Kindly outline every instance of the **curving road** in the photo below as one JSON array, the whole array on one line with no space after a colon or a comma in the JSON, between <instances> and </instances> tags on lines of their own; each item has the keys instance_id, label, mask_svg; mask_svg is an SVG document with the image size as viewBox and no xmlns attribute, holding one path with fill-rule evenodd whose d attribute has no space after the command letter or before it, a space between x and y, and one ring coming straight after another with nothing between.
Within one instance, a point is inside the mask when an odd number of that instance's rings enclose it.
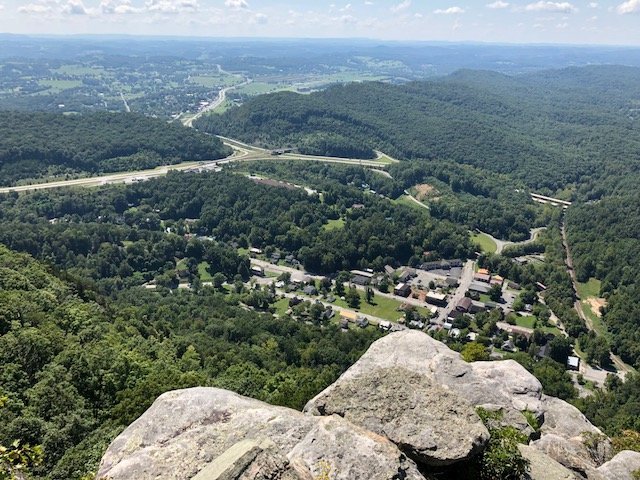
<instances>
[{"instance_id":1,"label":"curving road","mask_svg":"<svg viewBox=\"0 0 640 480\"><path fill-rule=\"evenodd\" d=\"M223 159L200 161L189 161L177 164L157 167L153 169L116 173L99 176L41 183L37 184L25 185L0 188L0 193L23 192L55 188L74 187L94 187L108 184L121 183L132 183L144 181L154 178L164 176L170 171L204 171L213 169L220 165L236 162L264 160L274 161L287 160L313 161L326 163L345 164L381 169L385 168L387 164L374 160L363 160L347 158L291 154L273 155L267 150L249 145L240 141L224 137L219 137L225 144L233 149L233 154Z\"/></svg>"},{"instance_id":2,"label":"curving road","mask_svg":"<svg viewBox=\"0 0 640 480\"><path fill-rule=\"evenodd\" d=\"M539 227L531 229L530 234L530 238L526 240L515 242L507 241L496 238L489 234L484 232L480 232L493 240L497 247L496 254L501 254L506 247L511 246L516 246L525 245L534 242L537 238L540 233L546 229L546 227Z\"/></svg>"}]
</instances>

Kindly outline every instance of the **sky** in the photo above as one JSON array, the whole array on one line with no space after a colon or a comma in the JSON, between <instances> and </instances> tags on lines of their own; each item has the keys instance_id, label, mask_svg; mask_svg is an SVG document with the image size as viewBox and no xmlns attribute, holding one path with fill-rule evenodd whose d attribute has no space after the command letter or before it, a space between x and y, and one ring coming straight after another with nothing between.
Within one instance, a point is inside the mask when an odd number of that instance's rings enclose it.
<instances>
[{"instance_id":1,"label":"sky","mask_svg":"<svg viewBox=\"0 0 640 480\"><path fill-rule=\"evenodd\" d=\"M554 43L640 45L640 0L561 1L537 0L230 0L0 0L0 32L30 34L121 34L232 37L272 37L365 38L389 40L460 41L510 43Z\"/></svg>"}]
</instances>

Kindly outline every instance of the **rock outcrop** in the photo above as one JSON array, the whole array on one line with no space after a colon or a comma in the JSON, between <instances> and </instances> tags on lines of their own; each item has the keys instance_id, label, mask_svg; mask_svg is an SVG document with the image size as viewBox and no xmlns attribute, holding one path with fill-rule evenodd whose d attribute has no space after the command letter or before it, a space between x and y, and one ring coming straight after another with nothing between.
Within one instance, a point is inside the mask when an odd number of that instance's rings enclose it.
<instances>
[{"instance_id":1,"label":"rock outcrop","mask_svg":"<svg viewBox=\"0 0 640 480\"><path fill-rule=\"evenodd\" d=\"M533 447L526 445L519 445L518 447L522 456L528 460L530 469L528 473L528 480L579 480L575 473L570 470L543 453Z\"/></svg>"},{"instance_id":2,"label":"rock outcrop","mask_svg":"<svg viewBox=\"0 0 640 480\"><path fill-rule=\"evenodd\" d=\"M616 455L610 460L599 467L597 471L603 478L621 480L634 480L638 478L637 476L634 477L634 473L637 475L640 474L640 453L631 451L622 451Z\"/></svg>"},{"instance_id":3,"label":"rock outcrop","mask_svg":"<svg viewBox=\"0 0 640 480\"><path fill-rule=\"evenodd\" d=\"M587 476L610 456L611 448L610 441L597 427L593 426L577 408L559 399L543 395L542 401L544 413L544 421L540 430L542 437L531 445L567 467L579 473L583 476Z\"/></svg>"},{"instance_id":4,"label":"rock outcrop","mask_svg":"<svg viewBox=\"0 0 640 480\"><path fill-rule=\"evenodd\" d=\"M514 360L467 363L455 352L422 332L403 331L390 334L374 343L364 355L333 384L307 403L304 413L270 405L220 389L198 388L167 393L158 398L149 410L115 439L102 459L98 478L121 479L269 480L358 479L387 479L424 480L430 472L463 472L465 463L482 452L490 435L477 413L477 407L502 413L498 418L499 425L512 425L531 439L540 438L520 447L521 454L529 460L531 480L568 480L587 477L591 480L629 478L640 455L626 451L603 465L610 448L609 440L575 408L563 401L542 394L542 387L536 378ZM542 428L537 432L527 421L533 414Z\"/></svg>"},{"instance_id":5,"label":"rock outcrop","mask_svg":"<svg viewBox=\"0 0 640 480\"><path fill-rule=\"evenodd\" d=\"M410 456L423 464L435 466L447 465L468 459L480 452L489 438L489 433L469 403L428 377L399 367L364 370L347 382L339 382L328 392L321 393L307 405L304 412L316 415L326 415L337 414L356 424L386 437L404 450Z\"/></svg>"},{"instance_id":6,"label":"rock outcrop","mask_svg":"<svg viewBox=\"0 0 640 480\"><path fill-rule=\"evenodd\" d=\"M257 479L308 480L315 478L326 469L330 470L330 478L347 480L355 478L424 480L414 463L398 450L396 446L384 438L356 426L337 416L317 418L290 409L273 406L223 390L212 388L194 388L166 393L159 397L145 413L114 440L102 460L97 477L112 480L180 479L215 480Z\"/></svg>"}]
</instances>

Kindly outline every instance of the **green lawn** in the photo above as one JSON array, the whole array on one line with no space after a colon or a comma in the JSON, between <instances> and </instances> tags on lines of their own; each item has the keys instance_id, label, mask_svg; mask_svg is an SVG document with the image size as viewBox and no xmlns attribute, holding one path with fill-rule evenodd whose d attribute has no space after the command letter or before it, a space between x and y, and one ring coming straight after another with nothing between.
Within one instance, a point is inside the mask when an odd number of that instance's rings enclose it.
<instances>
[{"instance_id":1,"label":"green lawn","mask_svg":"<svg viewBox=\"0 0 640 480\"><path fill-rule=\"evenodd\" d=\"M497 250L497 246L495 242L487 235L483 233L472 233L471 238L473 242L480 246L480 248L483 252L490 253L495 253Z\"/></svg>"},{"instance_id":2,"label":"green lawn","mask_svg":"<svg viewBox=\"0 0 640 480\"><path fill-rule=\"evenodd\" d=\"M597 334L608 338L609 334L605 325L600 317L594 312L589 304L583 301L582 302L582 307L585 314L591 321L594 329Z\"/></svg>"},{"instance_id":3,"label":"green lawn","mask_svg":"<svg viewBox=\"0 0 640 480\"><path fill-rule=\"evenodd\" d=\"M82 81L76 80L40 80L38 83L42 86L48 87L50 89L50 93L57 93L61 92L65 90L79 87L83 85Z\"/></svg>"},{"instance_id":4,"label":"green lawn","mask_svg":"<svg viewBox=\"0 0 640 480\"><path fill-rule=\"evenodd\" d=\"M577 287L578 293L581 299L585 299L589 297L594 297L598 298L600 295L600 289L601 285L601 281L591 277L587 283L582 283L578 282Z\"/></svg>"},{"instance_id":5,"label":"green lawn","mask_svg":"<svg viewBox=\"0 0 640 480\"><path fill-rule=\"evenodd\" d=\"M338 297L334 303L335 305L344 308L357 311L361 313L378 317L392 321L396 321L405 315L402 311L398 311L398 307L403 303L389 298L375 295L372 301L372 305L366 303L364 293L365 292L359 291L361 299L360 308L356 309L352 308L344 301L339 298ZM430 312L425 308L421 307L417 307L417 311L424 316L430 316Z\"/></svg>"},{"instance_id":6,"label":"green lawn","mask_svg":"<svg viewBox=\"0 0 640 480\"><path fill-rule=\"evenodd\" d=\"M428 209L424 207L421 206L413 201L410 197L406 195L403 195L398 198L399 199L393 200L394 203L407 206L414 209L418 210L426 214L428 214Z\"/></svg>"},{"instance_id":7,"label":"green lawn","mask_svg":"<svg viewBox=\"0 0 640 480\"><path fill-rule=\"evenodd\" d=\"M198 274L202 282L208 282L212 280L212 276L210 274L207 269L208 263L203 261L198 266Z\"/></svg>"},{"instance_id":8,"label":"green lawn","mask_svg":"<svg viewBox=\"0 0 640 480\"><path fill-rule=\"evenodd\" d=\"M328 221L323 227L324 230L329 231L338 230L344 228L345 222L345 220L341 218L337 219L329 220Z\"/></svg>"},{"instance_id":9,"label":"green lawn","mask_svg":"<svg viewBox=\"0 0 640 480\"><path fill-rule=\"evenodd\" d=\"M517 326L533 329L536 321L538 319L534 316L515 316L514 320L515 320Z\"/></svg>"},{"instance_id":10,"label":"green lawn","mask_svg":"<svg viewBox=\"0 0 640 480\"><path fill-rule=\"evenodd\" d=\"M537 317L533 316L518 316L514 318L516 325L521 327L533 329L535 324L537 321ZM563 335L557 327L551 325L547 327L543 326L539 322L536 328L546 333L550 333L554 335Z\"/></svg>"},{"instance_id":11,"label":"green lawn","mask_svg":"<svg viewBox=\"0 0 640 480\"><path fill-rule=\"evenodd\" d=\"M577 285L578 294L581 300L583 310L586 316L590 319L597 334L607 337L608 333L607 329L601 318L596 313L592 308L590 304L584 300L591 298L599 298L601 281L591 277L586 283L582 283L578 282Z\"/></svg>"},{"instance_id":12,"label":"green lawn","mask_svg":"<svg viewBox=\"0 0 640 480\"><path fill-rule=\"evenodd\" d=\"M287 298L282 298L271 305L275 308L275 314L279 316L280 317L284 316L289 308L289 299Z\"/></svg>"}]
</instances>

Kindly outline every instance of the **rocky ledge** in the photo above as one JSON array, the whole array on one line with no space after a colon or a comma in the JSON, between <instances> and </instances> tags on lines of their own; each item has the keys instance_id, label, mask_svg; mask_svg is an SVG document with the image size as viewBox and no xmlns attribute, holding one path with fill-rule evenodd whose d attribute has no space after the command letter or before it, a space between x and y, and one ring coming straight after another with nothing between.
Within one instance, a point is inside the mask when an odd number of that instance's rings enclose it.
<instances>
[{"instance_id":1,"label":"rocky ledge","mask_svg":"<svg viewBox=\"0 0 640 480\"><path fill-rule=\"evenodd\" d=\"M610 459L610 441L574 407L563 401L542 394L542 387L536 378L514 361L468 363L443 344L420 332L404 331L391 334L375 342L361 358L334 383L309 402L303 412L274 406L227 391L213 388L193 388L164 394L137 420L113 441L102 459L97 478L114 480L129 479L257 480L384 479L412 480L454 477L462 465L473 460L486 448L490 434L476 411L478 407L500 413L501 423L515 427L530 440L529 445L519 445L520 454L529 461L528 478L536 480L601 479L632 479L634 471L640 468L640 453L624 451Z\"/></svg>"}]
</instances>

